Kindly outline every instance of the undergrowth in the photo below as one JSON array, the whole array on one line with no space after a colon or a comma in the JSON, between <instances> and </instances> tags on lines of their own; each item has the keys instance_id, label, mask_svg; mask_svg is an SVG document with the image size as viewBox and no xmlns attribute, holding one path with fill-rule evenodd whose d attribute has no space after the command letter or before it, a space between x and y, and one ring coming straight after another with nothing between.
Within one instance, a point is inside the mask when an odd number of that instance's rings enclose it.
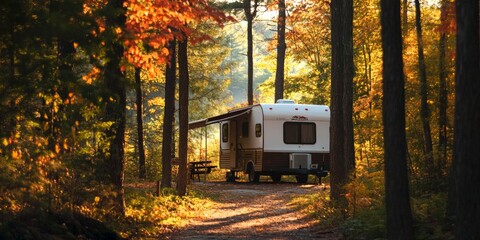
<instances>
[{"instance_id":1,"label":"undergrowth","mask_svg":"<svg viewBox=\"0 0 480 240\"><path fill-rule=\"evenodd\" d=\"M386 226L386 212L384 198L384 192L383 171L369 173L363 176L358 176L352 183L347 186L347 200L349 204L347 213L345 214L334 206L330 200L329 191L323 191L313 194L299 196L293 199L291 203L317 220L320 227L325 230L334 228L340 230L347 239L387 239ZM414 229L415 239L425 239L429 240L444 239L454 239L452 227L446 219L445 215L446 207L446 193L440 192L424 191L424 194L416 194L411 196L411 204Z\"/></svg>"},{"instance_id":2,"label":"undergrowth","mask_svg":"<svg viewBox=\"0 0 480 240\"><path fill-rule=\"evenodd\" d=\"M146 193L140 190L130 189L130 193L126 195L126 216L123 220L111 226L120 233L122 237L130 239L140 239L159 236L186 225L189 218L201 217L201 212L211 206L212 202L207 199L198 193L190 190L187 196L180 197L176 194L174 189L167 188L162 190L161 196L155 196L151 193Z\"/></svg>"}]
</instances>

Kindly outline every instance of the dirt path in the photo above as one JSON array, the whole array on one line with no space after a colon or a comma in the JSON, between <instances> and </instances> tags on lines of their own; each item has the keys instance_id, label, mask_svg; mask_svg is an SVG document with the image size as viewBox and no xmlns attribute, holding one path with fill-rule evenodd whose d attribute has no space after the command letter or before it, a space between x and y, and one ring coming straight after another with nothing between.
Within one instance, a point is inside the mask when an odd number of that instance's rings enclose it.
<instances>
[{"instance_id":1,"label":"dirt path","mask_svg":"<svg viewBox=\"0 0 480 240\"><path fill-rule=\"evenodd\" d=\"M289 203L293 197L303 194L308 194L323 191L323 187L315 184L277 183L262 183L258 184L240 183L227 183L223 182L213 183L197 183L192 186L196 189L214 195L216 203L214 207L206 212L205 216L192 220L189 225L185 228L170 234L166 239L340 239L339 234L329 231L323 231L314 225L314 220L294 208Z\"/></svg>"}]
</instances>

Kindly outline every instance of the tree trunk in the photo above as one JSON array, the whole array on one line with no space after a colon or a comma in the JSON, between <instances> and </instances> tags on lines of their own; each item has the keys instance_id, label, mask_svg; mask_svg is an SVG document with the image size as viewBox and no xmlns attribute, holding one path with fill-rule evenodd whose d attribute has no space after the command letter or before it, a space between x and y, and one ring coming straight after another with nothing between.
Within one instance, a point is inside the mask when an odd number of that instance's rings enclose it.
<instances>
[{"instance_id":1,"label":"tree trunk","mask_svg":"<svg viewBox=\"0 0 480 240\"><path fill-rule=\"evenodd\" d=\"M346 179L346 172L344 166L344 162L343 148L344 144L343 113L342 106L343 108L343 102L344 85L342 81L342 72L344 63L341 45L342 41L341 31L342 1L340 0L332 0L330 5L331 9L331 40L332 50L331 83L331 107L330 134L330 154L331 162L330 167L331 175L330 179L331 191L331 199L338 202L345 202L346 200L344 194L343 185Z\"/></svg>"},{"instance_id":2,"label":"tree trunk","mask_svg":"<svg viewBox=\"0 0 480 240\"><path fill-rule=\"evenodd\" d=\"M179 196L184 196L186 193L187 181L188 177L187 170L188 141L188 116L189 94L189 80L188 63L187 46L188 40L186 36L184 36L184 40L179 42L179 54L178 52L179 62L179 149L179 160L178 162L179 166L177 184L176 188Z\"/></svg>"},{"instance_id":3,"label":"tree trunk","mask_svg":"<svg viewBox=\"0 0 480 240\"><path fill-rule=\"evenodd\" d=\"M402 34L403 38L405 38L407 37L408 29L408 0L402 0L402 12L403 10L402 17Z\"/></svg>"},{"instance_id":4,"label":"tree trunk","mask_svg":"<svg viewBox=\"0 0 480 240\"><path fill-rule=\"evenodd\" d=\"M422 34L421 17L421 13L419 0L415 0L416 31L417 38L418 54L418 61L420 77L420 97L421 103L420 116L422 124L423 129L424 147L424 156L426 168L426 172L428 173L428 177L432 177L435 173L434 166L433 147L431 135L430 120L430 113L428 103L428 87L426 71L426 67L424 55L423 42Z\"/></svg>"},{"instance_id":5,"label":"tree trunk","mask_svg":"<svg viewBox=\"0 0 480 240\"><path fill-rule=\"evenodd\" d=\"M161 188L171 188L172 176L172 167L171 163L172 155L172 145L173 123L175 107L175 98L176 56L176 40L169 41L170 61L166 68L165 98L164 117L163 121L162 152L162 175Z\"/></svg>"},{"instance_id":6,"label":"tree trunk","mask_svg":"<svg viewBox=\"0 0 480 240\"><path fill-rule=\"evenodd\" d=\"M248 105L253 105L253 20L255 17L257 12L258 0L255 0L253 10L251 8L251 0L243 0L245 14L247 22L247 59L248 63L247 70L248 74L247 93Z\"/></svg>"},{"instance_id":7,"label":"tree trunk","mask_svg":"<svg viewBox=\"0 0 480 240\"><path fill-rule=\"evenodd\" d=\"M446 39L446 28L447 9L449 1L447 0L442 0L441 13L441 28L439 46L440 50L439 69L439 135L439 166L447 166L447 116L448 96L446 80L447 73L446 70ZM453 221L456 211L456 187L455 178L456 172L455 159L453 159L450 169L446 171L448 178L448 185L446 215L448 221Z\"/></svg>"},{"instance_id":8,"label":"tree trunk","mask_svg":"<svg viewBox=\"0 0 480 240\"><path fill-rule=\"evenodd\" d=\"M331 163L331 199L338 203L340 207L346 210L347 206L344 186L348 181L355 167L355 162L353 140L353 122L352 115L353 107L353 37L353 8L352 1L347 1L335 0L331 2L331 43L332 47L331 86L331 122L330 133L331 141L330 145Z\"/></svg>"},{"instance_id":9,"label":"tree trunk","mask_svg":"<svg viewBox=\"0 0 480 240\"><path fill-rule=\"evenodd\" d=\"M389 239L413 239L412 218L409 197L407 162L406 148L407 149L405 130L405 110L404 79L402 55L402 41L400 19L400 1L381 0L381 27L383 58L383 90L384 94L383 101L384 148L385 154L385 178L387 225L387 233Z\"/></svg>"},{"instance_id":10,"label":"tree trunk","mask_svg":"<svg viewBox=\"0 0 480 240\"><path fill-rule=\"evenodd\" d=\"M439 155L438 153L438 166L436 171L440 176L445 169L444 167L447 166L447 118L448 96L446 80L447 76L446 63L447 59L446 58L446 30L442 27L440 31L439 48L439 90L438 105L439 115L438 130L439 134L438 147ZM446 0L442 0L441 5L441 27L446 25L447 4Z\"/></svg>"},{"instance_id":11,"label":"tree trunk","mask_svg":"<svg viewBox=\"0 0 480 240\"><path fill-rule=\"evenodd\" d=\"M125 215L125 210L124 189L123 185L124 181L124 169L125 165L124 154L125 129L126 121L126 82L124 73L120 69L124 49L120 40L116 39L108 39L106 42L106 51L105 55L108 60L105 66L104 83L110 95L105 98L106 104L104 115L104 120L113 123L106 133L107 139L111 139L109 150L109 154L105 170L110 174L110 178L114 188L115 194L114 200L115 210L118 214ZM110 11L106 18L106 28L113 33L117 27L123 29L126 21L125 12L123 5L124 0L111 0L107 3Z\"/></svg>"},{"instance_id":12,"label":"tree trunk","mask_svg":"<svg viewBox=\"0 0 480 240\"><path fill-rule=\"evenodd\" d=\"M480 239L480 191L478 191L478 184L480 180L480 111L480 65L479 16L479 0L469 0L467 1L456 1L457 36L456 50L455 120L454 149L455 162L457 201L456 206L456 239Z\"/></svg>"},{"instance_id":13,"label":"tree trunk","mask_svg":"<svg viewBox=\"0 0 480 240\"><path fill-rule=\"evenodd\" d=\"M343 100L342 98L344 137L344 146L343 151L345 164L346 180L348 182L352 176L355 169L354 133L353 126L353 81L354 73L353 50L353 0L344 0L343 2L342 27L342 45L344 58L343 59L344 63L343 76Z\"/></svg>"},{"instance_id":14,"label":"tree trunk","mask_svg":"<svg viewBox=\"0 0 480 240\"><path fill-rule=\"evenodd\" d=\"M146 179L146 159L144 145L143 121L143 98L141 82L141 68L137 67L135 69L135 79L136 99L136 103L137 113L136 117L137 121L137 127L138 143L137 143L139 154L139 179Z\"/></svg>"},{"instance_id":15,"label":"tree trunk","mask_svg":"<svg viewBox=\"0 0 480 240\"><path fill-rule=\"evenodd\" d=\"M277 64L275 82L275 102L280 99L284 98L284 79L285 57L286 48L285 37L286 17L285 0L278 0L278 12L279 10L277 29L278 40L277 47Z\"/></svg>"}]
</instances>

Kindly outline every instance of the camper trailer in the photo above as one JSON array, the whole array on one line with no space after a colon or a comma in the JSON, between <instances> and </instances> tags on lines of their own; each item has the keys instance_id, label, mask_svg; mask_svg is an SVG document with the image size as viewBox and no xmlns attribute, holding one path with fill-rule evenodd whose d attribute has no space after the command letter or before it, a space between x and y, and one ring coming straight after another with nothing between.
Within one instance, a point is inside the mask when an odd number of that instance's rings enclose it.
<instances>
[{"instance_id":1,"label":"camper trailer","mask_svg":"<svg viewBox=\"0 0 480 240\"><path fill-rule=\"evenodd\" d=\"M318 105L297 104L289 100L280 100L274 104L259 104L233 110L224 114L190 123L190 129L216 123L220 125L220 168L231 170L226 174L227 181L235 181L236 172L246 172L250 182L258 182L260 175L269 175L274 182L280 182L282 175L295 175L298 183L306 183L309 174L314 175L320 178L326 176L329 168L329 131L330 111L328 106Z\"/></svg>"}]
</instances>

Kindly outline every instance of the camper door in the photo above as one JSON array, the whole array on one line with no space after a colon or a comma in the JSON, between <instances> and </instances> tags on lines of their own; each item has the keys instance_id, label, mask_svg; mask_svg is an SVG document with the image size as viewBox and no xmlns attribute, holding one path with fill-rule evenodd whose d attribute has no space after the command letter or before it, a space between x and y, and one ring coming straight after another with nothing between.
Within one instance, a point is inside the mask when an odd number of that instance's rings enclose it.
<instances>
[{"instance_id":1,"label":"camper door","mask_svg":"<svg viewBox=\"0 0 480 240\"><path fill-rule=\"evenodd\" d=\"M237 122L233 120L226 122L222 122L221 127L221 141L221 148L222 152L229 155L229 159L228 164L226 164L228 168L233 169L235 169L237 165L236 163L237 161L237 145L238 141L237 134Z\"/></svg>"}]
</instances>

